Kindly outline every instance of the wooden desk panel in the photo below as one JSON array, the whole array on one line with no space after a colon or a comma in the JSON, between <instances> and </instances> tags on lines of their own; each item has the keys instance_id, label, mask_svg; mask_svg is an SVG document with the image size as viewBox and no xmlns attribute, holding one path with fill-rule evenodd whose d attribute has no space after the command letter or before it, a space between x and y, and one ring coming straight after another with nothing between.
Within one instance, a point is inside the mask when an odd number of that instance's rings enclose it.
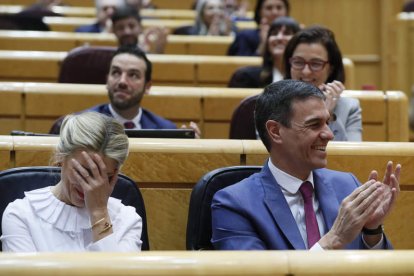
<instances>
[{"instance_id":1,"label":"wooden desk panel","mask_svg":"<svg viewBox=\"0 0 414 276\"><path fill-rule=\"evenodd\" d=\"M14 105L4 107L5 113L0 112L0 118L5 124L0 127L1 134L9 134L11 129L18 129L36 132L48 132L53 121L63 115L83 110L108 101L105 85L62 84L42 83L13 83L3 82L4 91L12 90ZM198 122L204 138L228 138L229 126L233 111L245 97L260 93L262 89L243 89L153 86L149 94L144 97L142 105L157 114L173 121L179 126L190 121ZM407 111L407 101L404 93L396 91L389 91L385 93L381 91L345 91L343 96L359 98L362 107L363 129L363 141L408 141L408 128L406 115ZM78 101L81 96L82 101Z\"/></svg>"},{"instance_id":2,"label":"wooden desk panel","mask_svg":"<svg viewBox=\"0 0 414 276\"><path fill-rule=\"evenodd\" d=\"M1 136L0 134L0 171L3 170L13 167L12 161L12 157L11 153L13 149L13 141L11 136Z\"/></svg>"}]
</instances>

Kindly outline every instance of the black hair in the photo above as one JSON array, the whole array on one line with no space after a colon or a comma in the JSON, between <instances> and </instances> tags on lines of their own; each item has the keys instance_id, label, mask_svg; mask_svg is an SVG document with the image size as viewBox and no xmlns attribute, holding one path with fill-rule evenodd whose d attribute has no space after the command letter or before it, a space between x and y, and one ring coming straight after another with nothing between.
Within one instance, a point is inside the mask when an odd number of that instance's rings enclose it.
<instances>
[{"instance_id":1,"label":"black hair","mask_svg":"<svg viewBox=\"0 0 414 276\"><path fill-rule=\"evenodd\" d=\"M281 28L285 27L287 31L294 35L300 30L300 26L298 22L294 18L287 16L279 17L272 22L268 31L267 36L265 48L263 55L263 59L262 68L263 68L260 75L260 81L264 86L270 84L272 81L273 75L274 61L267 42L270 36L278 33Z\"/></svg>"},{"instance_id":2,"label":"black hair","mask_svg":"<svg viewBox=\"0 0 414 276\"><path fill-rule=\"evenodd\" d=\"M318 88L311 84L305 82L294 80L282 80L266 86L263 92L257 99L254 114L256 128L263 143L268 151L270 152L271 146L266 127L266 122L269 120L274 120L286 127L291 127L290 122L292 115L292 103L296 100L305 100L311 97L315 97L325 101L325 96Z\"/></svg>"},{"instance_id":3,"label":"black hair","mask_svg":"<svg viewBox=\"0 0 414 276\"><path fill-rule=\"evenodd\" d=\"M114 58L118 55L123 54L130 54L135 56L144 61L146 65L145 78L146 83L150 81L151 81L152 71L152 64L147 57L144 51L137 46L135 45L123 45L118 48L114 54L111 60L111 64Z\"/></svg>"},{"instance_id":4,"label":"black hair","mask_svg":"<svg viewBox=\"0 0 414 276\"><path fill-rule=\"evenodd\" d=\"M111 17L112 22L113 26L117 21L122 20L128 18L134 18L140 25L141 23L141 18L137 10L133 9L129 7L123 7L115 10L115 11Z\"/></svg>"},{"instance_id":5,"label":"black hair","mask_svg":"<svg viewBox=\"0 0 414 276\"><path fill-rule=\"evenodd\" d=\"M261 11L263 4L266 0L257 0L254 15L254 19L258 26L260 24L261 20ZM282 0L286 8L287 12L286 16L287 15L289 15L290 9L290 5L289 0Z\"/></svg>"}]
</instances>

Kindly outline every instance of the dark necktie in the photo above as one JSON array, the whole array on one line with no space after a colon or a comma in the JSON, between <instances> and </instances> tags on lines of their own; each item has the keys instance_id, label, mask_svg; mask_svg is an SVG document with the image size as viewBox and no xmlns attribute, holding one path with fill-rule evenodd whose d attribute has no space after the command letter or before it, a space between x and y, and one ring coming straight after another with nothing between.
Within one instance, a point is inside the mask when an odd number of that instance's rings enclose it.
<instances>
[{"instance_id":1,"label":"dark necktie","mask_svg":"<svg viewBox=\"0 0 414 276\"><path fill-rule=\"evenodd\" d=\"M126 129L133 129L135 128L135 124L131 121L128 121L124 123L125 130Z\"/></svg>"},{"instance_id":2,"label":"dark necktie","mask_svg":"<svg viewBox=\"0 0 414 276\"><path fill-rule=\"evenodd\" d=\"M317 221L315 213L313 207L313 199L312 201L313 194L313 187L310 182L306 181L301 185L300 189L299 189L303 197L304 203L305 218L306 224L306 228L308 244L308 248L310 248L316 243L320 240L320 235Z\"/></svg>"}]
</instances>

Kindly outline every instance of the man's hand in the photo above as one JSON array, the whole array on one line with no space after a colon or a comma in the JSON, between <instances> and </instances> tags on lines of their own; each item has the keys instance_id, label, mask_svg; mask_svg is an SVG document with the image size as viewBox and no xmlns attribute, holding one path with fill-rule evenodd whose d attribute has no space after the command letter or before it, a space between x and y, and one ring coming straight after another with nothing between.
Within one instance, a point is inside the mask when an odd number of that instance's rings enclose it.
<instances>
[{"instance_id":1,"label":"man's hand","mask_svg":"<svg viewBox=\"0 0 414 276\"><path fill-rule=\"evenodd\" d=\"M364 226L365 228L372 229L376 229L379 225L383 224L385 218L389 214L393 207L398 196L400 191L399 182L401 170L401 165L397 164L393 172L393 161L388 161L385 172L384 177L382 181L383 193L383 199L380 205L373 214ZM373 180L378 181L378 175L377 171L373 170L369 176L369 180Z\"/></svg>"},{"instance_id":2,"label":"man's hand","mask_svg":"<svg viewBox=\"0 0 414 276\"><path fill-rule=\"evenodd\" d=\"M381 182L371 179L363 185L359 187L355 190L347 197L342 202L336 219L330 231L320 239L319 244L325 249L341 249L354 240L360 233L363 227L372 216L380 205L383 199L383 192L384 188Z\"/></svg>"},{"instance_id":3,"label":"man's hand","mask_svg":"<svg viewBox=\"0 0 414 276\"><path fill-rule=\"evenodd\" d=\"M337 81L336 80L330 83L320 85L319 88L324 94L326 98L325 103L330 113L331 114L332 114L342 93L345 89L345 86L341 83L343 82Z\"/></svg>"},{"instance_id":4,"label":"man's hand","mask_svg":"<svg viewBox=\"0 0 414 276\"><path fill-rule=\"evenodd\" d=\"M201 132L197 124L196 123L191 121L189 125L190 126L185 125L185 124L180 127L183 129L189 128L194 130L195 134L195 138L200 139L201 137Z\"/></svg>"}]
</instances>

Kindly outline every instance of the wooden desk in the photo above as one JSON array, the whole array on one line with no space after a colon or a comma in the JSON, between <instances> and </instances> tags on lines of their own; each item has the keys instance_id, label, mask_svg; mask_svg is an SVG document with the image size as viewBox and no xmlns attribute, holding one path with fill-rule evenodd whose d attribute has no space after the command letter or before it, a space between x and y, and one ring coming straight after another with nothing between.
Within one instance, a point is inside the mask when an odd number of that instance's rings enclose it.
<instances>
[{"instance_id":1,"label":"wooden desk","mask_svg":"<svg viewBox=\"0 0 414 276\"><path fill-rule=\"evenodd\" d=\"M176 9L173 10L169 9L143 9L139 12L141 16L149 18L164 19L188 19L195 20L195 10L181 9L182 10ZM52 6L52 11L56 13L61 14L67 17L87 17L96 18L96 9L93 7L84 7L62 6ZM25 6L19 5L0 5L0 14L15 14L21 12Z\"/></svg>"},{"instance_id":2,"label":"wooden desk","mask_svg":"<svg viewBox=\"0 0 414 276\"><path fill-rule=\"evenodd\" d=\"M216 56L178 55L147 55L153 64L153 75L152 77L154 85L168 85L201 86L226 86L231 76L236 69L245 66L260 65L262 60L258 57L238 57ZM28 51L14 51L0 50L0 63L4 65L0 67L0 81L24 81L47 82L56 82L58 77L60 64L66 56L68 52Z\"/></svg>"},{"instance_id":3,"label":"wooden desk","mask_svg":"<svg viewBox=\"0 0 414 276\"><path fill-rule=\"evenodd\" d=\"M47 16L43 18L43 22L49 26L50 30L55 31L68 32L72 32L76 30L79 26L84 25L88 25L96 23L96 18L86 17L57 17ZM153 26L162 27L166 27L172 33L176 28L184 26L193 25L194 23L194 19L165 19L143 18L142 21L142 25L144 28ZM252 29L256 28L256 23L253 21L238 21L235 26L239 29Z\"/></svg>"},{"instance_id":4,"label":"wooden desk","mask_svg":"<svg viewBox=\"0 0 414 276\"><path fill-rule=\"evenodd\" d=\"M80 275L204 275L259 275L263 276L312 275L346 275L350 276L371 275L414 275L413 251L364 251L359 251L332 251L322 252L290 251L210 251L190 252L176 251L125 253L100 253L96 252L66 253L14 254L6 253L0 254L0 273L6 275L60 275L65 276ZM110 263L110 266L103 266L102 263Z\"/></svg>"},{"instance_id":5,"label":"wooden desk","mask_svg":"<svg viewBox=\"0 0 414 276\"><path fill-rule=\"evenodd\" d=\"M1 136L0 134L0 171L3 170L7 169L12 167L11 160L11 152L13 149L13 141L11 136Z\"/></svg>"},{"instance_id":6,"label":"wooden desk","mask_svg":"<svg viewBox=\"0 0 414 276\"><path fill-rule=\"evenodd\" d=\"M267 157L267 153L261 141L231 140L187 140L165 139L130 139L130 154L121 171L136 181L142 192L146 206L150 241L152 250L161 250L184 249L189 200L192 187L205 173L220 167L239 165L262 165ZM328 147L328 168L333 169L352 172L361 182L365 182L372 168L378 170L381 178L387 161L392 160L396 163L402 164L403 170L400 181L401 193L394 210L385 223L386 232L396 249L414 249L414 240L410 237L414 230L414 215L412 211L414 207L414 172L410 170L414 165L414 147L413 143L391 142L365 142L359 143L331 142ZM13 137L13 148L10 159L13 166L29 166L48 165L51 154L58 139L54 137Z\"/></svg>"},{"instance_id":7,"label":"wooden desk","mask_svg":"<svg viewBox=\"0 0 414 276\"><path fill-rule=\"evenodd\" d=\"M0 30L0 50L7 50L46 51L69 51L76 47L85 45L98 46L117 46L117 40L113 34L101 33L84 33L62 32L19 31ZM227 36L191 36L169 35L167 38L167 43L165 51L166 54L214 55L225 56L229 45L233 42L233 37Z\"/></svg>"},{"instance_id":8,"label":"wooden desk","mask_svg":"<svg viewBox=\"0 0 414 276\"><path fill-rule=\"evenodd\" d=\"M148 57L151 61L153 65L153 70L152 81L154 85L195 86L226 86L232 75L237 69L246 66L258 66L262 62L260 57L241 57L219 56L187 55L163 55L149 54ZM5 65L0 68L0 81L24 81L47 82L56 82L59 75L60 65L68 52L42 51L18 51L0 50L0 62ZM349 78L346 84L350 89L354 86L352 82L354 78L354 67L352 62L344 57L345 70Z\"/></svg>"},{"instance_id":9,"label":"wooden desk","mask_svg":"<svg viewBox=\"0 0 414 276\"><path fill-rule=\"evenodd\" d=\"M0 111L0 134L9 134L11 130L16 129L34 132L47 133L55 120L62 115L80 111L102 103L108 102L107 93L104 85L60 84L46 83L11 83L6 82L0 83L4 92L0 94L0 99L4 106ZM244 98L260 93L262 89L212 88L153 86L149 94L144 97L142 106L161 116L173 121L179 126L190 121L197 122L202 131L204 138L228 138L231 118L234 110ZM362 108L363 137L364 141L408 141L407 99L402 92L394 91L354 91L346 90L343 96L358 98Z\"/></svg>"}]
</instances>

